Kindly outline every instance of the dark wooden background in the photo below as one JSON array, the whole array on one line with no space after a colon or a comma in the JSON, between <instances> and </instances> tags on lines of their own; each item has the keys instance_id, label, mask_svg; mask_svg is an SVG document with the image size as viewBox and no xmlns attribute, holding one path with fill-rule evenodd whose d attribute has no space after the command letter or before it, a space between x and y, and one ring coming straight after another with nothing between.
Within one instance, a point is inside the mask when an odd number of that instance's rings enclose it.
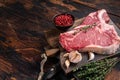
<instances>
[{"instance_id":1,"label":"dark wooden background","mask_svg":"<svg viewBox=\"0 0 120 80\"><path fill-rule=\"evenodd\" d=\"M49 30L55 28L53 24L52 23L52 19L54 15L60 13L64 12L68 12L74 15L76 19L81 18L85 16L89 13L96 10L104 8L108 11L109 15L115 24L119 27L120 27L120 1L118 0L1 0L0 3L0 80L36 80L38 76L39 70L40 65L39 64L41 51L42 45L47 45L47 43L45 39L43 31ZM110 73L108 73L105 79L108 80L120 80L120 63L118 63L112 70Z\"/></svg>"}]
</instances>

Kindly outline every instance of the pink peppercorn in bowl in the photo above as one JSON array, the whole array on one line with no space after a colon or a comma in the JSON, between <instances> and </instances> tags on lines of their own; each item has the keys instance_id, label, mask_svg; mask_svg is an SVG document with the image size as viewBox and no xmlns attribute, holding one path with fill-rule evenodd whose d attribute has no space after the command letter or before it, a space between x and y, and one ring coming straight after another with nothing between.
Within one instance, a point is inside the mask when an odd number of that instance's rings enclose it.
<instances>
[{"instance_id":1,"label":"pink peppercorn in bowl","mask_svg":"<svg viewBox=\"0 0 120 80\"><path fill-rule=\"evenodd\" d=\"M61 30L66 30L71 27L74 23L74 19L75 20L73 15L66 13L63 13L55 15L53 19L54 23L54 24L56 27L57 28Z\"/></svg>"}]
</instances>

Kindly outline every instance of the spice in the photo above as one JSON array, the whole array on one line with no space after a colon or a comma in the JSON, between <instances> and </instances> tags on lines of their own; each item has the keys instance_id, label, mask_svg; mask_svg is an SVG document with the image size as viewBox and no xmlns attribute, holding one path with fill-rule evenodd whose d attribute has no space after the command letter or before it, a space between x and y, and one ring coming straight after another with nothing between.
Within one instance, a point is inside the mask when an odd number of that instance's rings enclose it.
<instances>
[{"instance_id":1,"label":"spice","mask_svg":"<svg viewBox=\"0 0 120 80\"><path fill-rule=\"evenodd\" d=\"M72 26L73 22L73 18L72 15L68 14L63 14L56 16L54 20L55 21L55 25L58 26L65 27Z\"/></svg>"}]
</instances>

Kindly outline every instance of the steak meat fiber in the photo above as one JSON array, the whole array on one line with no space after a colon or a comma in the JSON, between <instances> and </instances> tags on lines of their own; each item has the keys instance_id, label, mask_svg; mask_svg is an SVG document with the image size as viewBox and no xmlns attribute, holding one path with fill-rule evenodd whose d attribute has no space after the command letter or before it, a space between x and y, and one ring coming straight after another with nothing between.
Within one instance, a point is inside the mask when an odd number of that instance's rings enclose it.
<instances>
[{"instance_id":1,"label":"steak meat fiber","mask_svg":"<svg viewBox=\"0 0 120 80\"><path fill-rule=\"evenodd\" d=\"M60 41L61 46L69 52L74 51L72 50L77 50L81 52L95 52L99 54L110 54L115 53L115 52L119 47L120 42L120 38L117 33L114 27L114 26L109 24L110 19L105 9L101 9L103 10L99 10L95 12L90 13L84 20L81 25L78 26L69 31L65 32L60 34L59 39L59 43Z\"/></svg>"}]
</instances>

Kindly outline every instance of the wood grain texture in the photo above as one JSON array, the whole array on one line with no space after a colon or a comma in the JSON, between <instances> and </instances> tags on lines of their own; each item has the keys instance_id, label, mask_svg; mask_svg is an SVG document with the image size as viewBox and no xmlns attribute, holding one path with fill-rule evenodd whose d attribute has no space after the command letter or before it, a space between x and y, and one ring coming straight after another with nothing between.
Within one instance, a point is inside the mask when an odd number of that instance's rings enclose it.
<instances>
[{"instance_id":1,"label":"wood grain texture","mask_svg":"<svg viewBox=\"0 0 120 80\"><path fill-rule=\"evenodd\" d=\"M52 21L53 16L59 13L66 12L70 13L74 15L76 19L81 18L85 16L89 13L93 11L95 11L99 8L104 8L108 11L114 14L109 14L111 18L116 25L120 27L120 10L119 6L120 2L116 0L117 1L111 0L105 0L105 2L104 2L100 0L91 0L93 1L85 0L62 0L64 1L58 0L21 0L17 0L17 3L16 0L3 0L6 1L12 1L9 3L5 3L1 1L0 2L0 80L36 80L39 72L39 61L41 61L40 54L42 53L41 48L42 50L43 46L48 46L48 43L45 37L44 31L53 30L51 29L56 29L53 24ZM116 72L114 72L114 68L110 76L108 75L106 79L106 80L110 80L109 76L110 77L113 73L113 75L120 71L120 70L116 70ZM116 79L113 80L119 80L120 78ZM88 6L85 5L87 4Z\"/></svg>"}]
</instances>

